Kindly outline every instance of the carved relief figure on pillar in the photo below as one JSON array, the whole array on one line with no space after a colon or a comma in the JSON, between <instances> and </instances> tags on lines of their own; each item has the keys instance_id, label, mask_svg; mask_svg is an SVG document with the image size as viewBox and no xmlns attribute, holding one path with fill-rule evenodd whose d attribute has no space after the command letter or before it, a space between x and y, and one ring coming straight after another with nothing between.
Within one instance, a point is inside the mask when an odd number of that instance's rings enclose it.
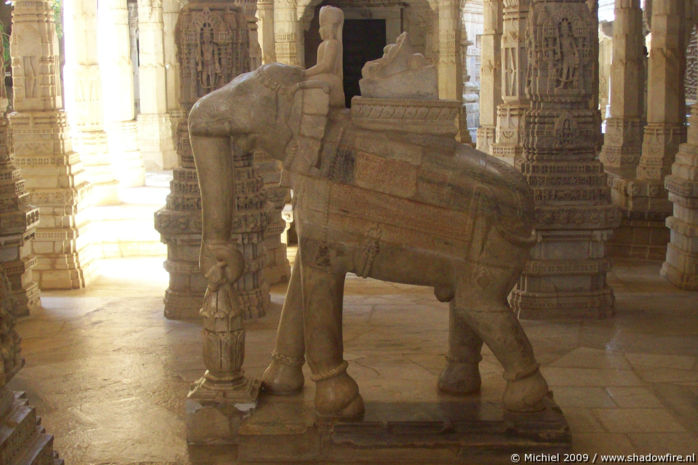
<instances>
[{"instance_id":1,"label":"carved relief figure on pillar","mask_svg":"<svg viewBox=\"0 0 698 465\"><path fill-rule=\"evenodd\" d=\"M209 23L204 23L201 28L200 35L199 47L196 59L197 63L197 70L199 74L199 82L202 88L207 92L213 90L218 87L222 77L222 72L220 47L214 40L214 31L212 27Z\"/></svg>"}]
</instances>

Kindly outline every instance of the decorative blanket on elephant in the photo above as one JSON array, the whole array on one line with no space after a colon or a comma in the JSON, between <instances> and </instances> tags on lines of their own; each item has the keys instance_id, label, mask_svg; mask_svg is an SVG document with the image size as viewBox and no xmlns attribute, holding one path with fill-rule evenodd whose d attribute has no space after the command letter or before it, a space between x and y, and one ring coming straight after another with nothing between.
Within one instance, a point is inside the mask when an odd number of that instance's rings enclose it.
<instances>
[{"instance_id":1,"label":"decorative blanket on elephant","mask_svg":"<svg viewBox=\"0 0 698 465\"><path fill-rule=\"evenodd\" d=\"M317 172L307 180L313 184L312 191L302 196L307 221L328 224L332 230L365 229L381 224L384 240L394 234L406 239L405 235L411 235L410 242L416 244L429 241L425 248L433 248L435 237L447 249L460 249L471 242L475 229L487 235L493 226L502 233L523 239L529 239L531 212L523 211L527 187L514 168L473 149L456 143L453 137L361 129L353 125L347 113L333 115L327 125L320 155Z\"/></svg>"}]
</instances>

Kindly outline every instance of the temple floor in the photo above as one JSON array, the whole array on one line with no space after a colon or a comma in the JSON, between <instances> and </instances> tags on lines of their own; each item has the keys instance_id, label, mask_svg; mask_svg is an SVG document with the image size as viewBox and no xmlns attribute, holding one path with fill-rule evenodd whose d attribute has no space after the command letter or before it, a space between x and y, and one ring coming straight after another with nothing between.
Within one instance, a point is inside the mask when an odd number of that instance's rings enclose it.
<instances>
[{"instance_id":1,"label":"temple floor","mask_svg":"<svg viewBox=\"0 0 698 465\"><path fill-rule=\"evenodd\" d=\"M55 447L68 464L130 464L191 463L185 440L184 404L190 383L203 374L199 323L194 321L170 321L164 318L162 298L168 279L160 258L103 260L100 278L87 290L42 293L43 309L18 323L26 365L10 384L10 389L26 391L48 431L55 435ZM602 321L523 321L524 326L558 404L562 407L571 429L575 450L596 453L697 453L698 449L698 292L678 291L658 275L660 263L617 262L608 279L616 294L616 317ZM348 277L345 294L345 357L366 401L428 401L437 399L436 378L443 365L447 338L447 305L437 302L430 289L361 279ZM278 284L272 290L273 308L265 318L247 324L246 372L259 377L269 359L285 287ZM500 367L487 348L481 366L484 399L500 399L504 388Z\"/></svg>"}]
</instances>

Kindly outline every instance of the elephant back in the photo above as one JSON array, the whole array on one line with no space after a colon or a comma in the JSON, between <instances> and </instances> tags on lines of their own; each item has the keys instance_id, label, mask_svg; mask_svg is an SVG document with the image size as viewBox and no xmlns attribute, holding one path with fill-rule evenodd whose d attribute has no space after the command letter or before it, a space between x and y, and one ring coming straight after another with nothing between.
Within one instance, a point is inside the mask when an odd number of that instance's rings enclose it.
<instances>
[{"instance_id":1,"label":"elephant back","mask_svg":"<svg viewBox=\"0 0 698 465\"><path fill-rule=\"evenodd\" d=\"M530 246L533 216L533 200L531 190L519 172L507 164L472 148L458 143L451 137L384 131L367 130L354 126L346 116L338 115L330 120L323 143L321 170L324 176L337 183L358 188L369 192L371 207L364 214L370 216L383 209L385 218L405 217L401 227L416 228L429 233L442 229L444 241L460 241L471 234L477 222L488 231L494 228L511 242ZM350 194L348 190L338 201L344 203ZM375 222L380 223L382 218L376 217Z\"/></svg>"}]
</instances>

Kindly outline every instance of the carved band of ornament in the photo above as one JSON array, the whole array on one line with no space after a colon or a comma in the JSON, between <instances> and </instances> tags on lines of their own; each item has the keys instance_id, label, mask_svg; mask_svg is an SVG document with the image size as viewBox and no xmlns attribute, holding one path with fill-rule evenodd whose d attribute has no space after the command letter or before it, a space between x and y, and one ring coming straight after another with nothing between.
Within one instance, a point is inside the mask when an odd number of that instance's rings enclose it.
<instances>
[{"instance_id":1,"label":"carved band of ornament","mask_svg":"<svg viewBox=\"0 0 698 465\"><path fill-rule=\"evenodd\" d=\"M611 268L608 260L604 258L599 260L555 261L554 260L544 261L531 260L527 261L523 272L529 275L536 275L540 276L551 275L562 275L606 273Z\"/></svg>"},{"instance_id":2,"label":"carved band of ornament","mask_svg":"<svg viewBox=\"0 0 698 465\"><path fill-rule=\"evenodd\" d=\"M456 123L461 103L453 101L437 100L432 101L426 100L376 99L357 97L352 100L351 114L352 120L357 126L369 129L383 129L401 131L409 130L405 125L410 125L409 131L423 134L453 134L457 132Z\"/></svg>"},{"instance_id":3,"label":"carved band of ornament","mask_svg":"<svg viewBox=\"0 0 698 465\"><path fill-rule=\"evenodd\" d=\"M618 209L612 205L604 205L600 206L584 206L572 207L550 206L538 206L535 208L536 228L541 229L608 229L617 227L620 222L620 215Z\"/></svg>"},{"instance_id":4,"label":"carved band of ornament","mask_svg":"<svg viewBox=\"0 0 698 465\"><path fill-rule=\"evenodd\" d=\"M600 309L611 306L613 302L613 297L610 289L606 288L599 291L593 291L588 293L579 291L573 291L568 294L564 294L560 292L551 293L549 297L539 293L532 295L525 294L524 291L515 290L512 295L512 301L515 302L515 307L520 311L534 310L548 313L548 311L553 310L560 314L573 315L585 311L590 311L596 313Z\"/></svg>"},{"instance_id":5,"label":"carved band of ornament","mask_svg":"<svg viewBox=\"0 0 698 465\"><path fill-rule=\"evenodd\" d=\"M665 188L671 193L677 195L684 197L698 197L698 182L676 176L677 175L670 175L665 178L664 183Z\"/></svg>"}]
</instances>

